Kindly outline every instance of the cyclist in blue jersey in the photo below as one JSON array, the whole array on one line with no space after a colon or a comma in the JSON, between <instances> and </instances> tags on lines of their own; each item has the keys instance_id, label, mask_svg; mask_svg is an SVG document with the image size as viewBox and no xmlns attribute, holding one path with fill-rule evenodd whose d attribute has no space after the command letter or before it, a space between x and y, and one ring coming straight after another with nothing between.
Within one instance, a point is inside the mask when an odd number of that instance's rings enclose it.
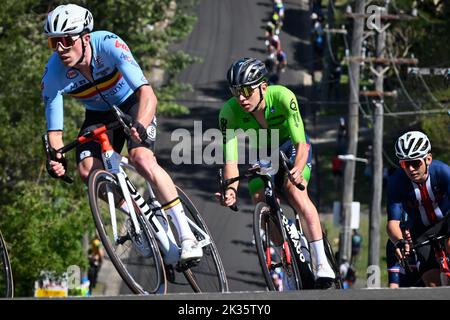
<instances>
[{"instance_id":1,"label":"cyclist in blue jersey","mask_svg":"<svg viewBox=\"0 0 450 320\"><path fill-rule=\"evenodd\" d=\"M418 237L431 228L439 228L439 234L449 232L448 214L450 206L449 196L450 192L450 166L438 160L433 160L431 152L431 144L428 138L424 133L417 131L410 131L399 137L395 146L396 154L399 159L402 168L393 173L388 182L388 189L387 206L388 216L387 231L390 239L396 248L396 255L398 259L404 258L402 252L409 256L410 247L408 241L404 237L400 226L402 219L403 210L408 214L408 227L412 240L415 241ZM439 267L432 249L429 245L417 249L418 267L419 274L426 286L435 286L440 284L439 273ZM450 251L449 241L447 243L447 251Z\"/></svg>"},{"instance_id":2,"label":"cyclist in blue jersey","mask_svg":"<svg viewBox=\"0 0 450 320\"><path fill-rule=\"evenodd\" d=\"M47 63L41 85L45 108L48 135L51 147L57 149L63 146L63 95L69 95L83 103L86 109L84 122L80 131L80 135L88 128L98 124L106 124L115 120L111 108L114 104L134 119L130 139L121 128L108 134L115 151L120 152L126 140L130 159L140 174L154 185L157 196L167 213L172 217L179 234L181 245L181 262L200 260L203 253L188 224L183 208L172 180L165 170L160 167L154 155L154 146L156 135L156 114L157 99L150 85L127 45L119 36L107 31L93 31L93 17L89 10L73 4L59 6L48 14L44 30L48 38L49 47L54 51ZM95 141L78 147L76 153L78 169L81 178L86 184L90 173L94 169L102 167L101 148ZM57 154L55 158L47 163L47 170L51 176L57 178L63 176L66 170L66 161L63 155Z\"/></svg>"}]
</instances>

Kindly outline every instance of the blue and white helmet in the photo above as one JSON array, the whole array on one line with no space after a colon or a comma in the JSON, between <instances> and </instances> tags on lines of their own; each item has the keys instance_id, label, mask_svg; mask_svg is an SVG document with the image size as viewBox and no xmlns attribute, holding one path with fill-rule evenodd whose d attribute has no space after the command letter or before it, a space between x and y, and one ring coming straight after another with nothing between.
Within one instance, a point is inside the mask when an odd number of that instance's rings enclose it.
<instances>
[{"instance_id":1,"label":"blue and white helmet","mask_svg":"<svg viewBox=\"0 0 450 320\"><path fill-rule=\"evenodd\" d=\"M50 37L72 35L79 34L86 31L89 32L93 30L94 23L93 22L93 17L90 11L84 8L74 4L69 4L65 5L60 5L52 11L48 13L44 29L46 35Z\"/></svg>"},{"instance_id":2,"label":"blue and white helmet","mask_svg":"<svg viewBox=\"0 0 450 320\"><path fill-rule=\"evenodd\" d=\"M426 157L430 153L431 149L431 144L427 136L423 133L419 131L409 131L398 138L395 147L396 156L401 160L407 160L422 159Z\"/></svg>"}]
</instances>

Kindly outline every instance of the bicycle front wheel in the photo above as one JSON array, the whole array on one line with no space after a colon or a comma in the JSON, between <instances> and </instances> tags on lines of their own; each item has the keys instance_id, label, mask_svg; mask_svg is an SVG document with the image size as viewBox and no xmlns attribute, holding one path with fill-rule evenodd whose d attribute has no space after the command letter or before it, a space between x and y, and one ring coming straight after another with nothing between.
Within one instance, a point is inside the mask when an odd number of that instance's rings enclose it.
<instances>
[{"instance_id":1,"label":"bicycle front wheel","mask_svg":"<svg viewBox=\"0 0 450 320\"><path fill-rule=\"evenodd\" d=\"M96 170L90 176L88 188L90 206L99 235L108 255L121 277L133 293L140 294L166 293L166 280L165 273L160 252L149 223L139 210L138 206L134 203L136 215L141 232L137 233L127 210L118 210L116 205L123 196L122 191L114 175L104 170Z\"/></svg>"},{"instance_id":2,"label":"bicycle front wheel","mask_svg":"<svg viewBox=\"0 0 450 320\"><path fill-rule=\"evenodd\" d=\"M0 297L13 298L13 280L11 267L5 241L0 231Z\"/></svg>"},{"instance_id":3,"label":"bicycle front wheel","mask_svg":"<svg viewBox=\"0 0 450 320\"><path fill-rule=\"evenodd\" d=\"M180 187L176 186L178 194L185 211L186 217L192 221L200 231L191 225L191 229L195 237L201 243L205 242L201 249L203 249L203 256L199 264L183 271L186 278L195 292L228 292L228 285L224 268L215 243L211 235L203 218L193 203L184 191ZM206 243L205 241L205 237L210 239Z\"/></svg>"},{"instance_id":4,"label":"bicycle front wheel","mask_svg":"<svg viewBox=\"0 0 450 320\"><path fill-rule=\"evenodd\" d=\"M268 205L264 203L257 203L254 213L253 227L256 250L267 287L271 291L281 291L298 290L302 289L302 284L299 269L294 256L295 252L291 242L287 240L287 248L284 247L280 224L274 215L271 213Z\"/></svg>"}]
</instances>

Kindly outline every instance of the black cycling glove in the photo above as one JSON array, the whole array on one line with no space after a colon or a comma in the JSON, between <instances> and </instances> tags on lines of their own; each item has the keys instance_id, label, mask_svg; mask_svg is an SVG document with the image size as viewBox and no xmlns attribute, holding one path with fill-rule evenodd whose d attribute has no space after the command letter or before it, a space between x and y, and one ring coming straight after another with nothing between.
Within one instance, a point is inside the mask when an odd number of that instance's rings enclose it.
<instances>
[{"instance_id":1,"label":"black cycling glove","mask_svg":"<svg viewBox=\"0 0 450 320\"><path fill-rule=\"evenodd\" d=\"M407 243L408 242L404 239L401 239L397 241L394 245L397 249L399 249L404 250Z\"/></svg>"},{"instance_id":2,"label":"black cycling glove","mask_svg":"<svg viewBox=\"0 0 450 320\"><path fill-rule=\"evenodd\" d=\"M132 127L136 129L138 133L141 140L141 144L148 146L147 138L148 140L148 134L146 129L140 122L135 120L133 123Z\"/></svg>"},{"instance_id":3,"label":"black cycling glove","mask_svg":"<svg viewBox=\"0 0 450 320\"><path fill-rule=\"evenodd\" d=\"M54 178L62 178L56 174L52 167L50 163L51 160L61 163L66 171L67 171L67 161L63 154L59 160L56 156L56 151L52 147L51 158L48 158L46 164L46 168L49 175Z\"/></svg>"}]
</instances>

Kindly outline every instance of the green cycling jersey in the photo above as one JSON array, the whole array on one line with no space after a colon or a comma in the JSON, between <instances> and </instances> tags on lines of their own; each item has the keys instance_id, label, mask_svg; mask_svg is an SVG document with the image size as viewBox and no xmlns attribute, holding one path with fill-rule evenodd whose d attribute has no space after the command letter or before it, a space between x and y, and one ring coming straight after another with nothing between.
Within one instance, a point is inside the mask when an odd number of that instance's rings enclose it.
<instances>
[{"instance_id":1,"label":"green cycling jersey","mask_svg":"<svg viewBox=\"0 0 450 320\"><path fill-rule=\"evenodd\" d=\"M255 129L258 136L258 148L270 143L270 130L279 129L279 138L278 145L282 144L290 138L294 145L300 142L306 142L306 136L296 97L292 91L285 87L280 85L272 85L268 86L264 98L266 107L264 113L264 117L267 123L267 144L263 141L259 142L259 129L263 129L252 114L244 111L235 97L228 100L221 109L219 117L219 124L222 132L223 138L224 161L238 161L238 144L235 130L240 129L247 131L250 129Z\"/></svg>"}]
</instances>

